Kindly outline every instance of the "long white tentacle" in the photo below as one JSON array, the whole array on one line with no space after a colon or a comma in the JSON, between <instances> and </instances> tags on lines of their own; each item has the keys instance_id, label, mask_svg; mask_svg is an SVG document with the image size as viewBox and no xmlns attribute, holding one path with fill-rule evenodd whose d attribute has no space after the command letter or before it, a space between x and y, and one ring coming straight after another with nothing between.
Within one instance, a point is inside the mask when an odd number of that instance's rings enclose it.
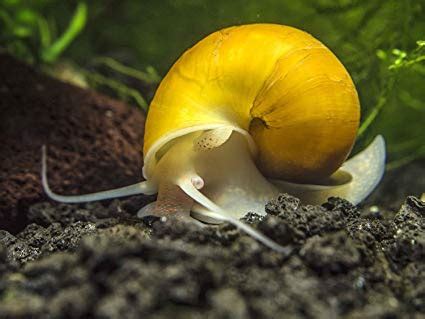
<instances>
[{"instance_id":1,"label":"long white tentacle","mask_svg":"<svg viewBox=\"0 0 425 319\"><path fill-rule=\"evenodd\" d=\"M277 243L239 220L231 217L227 214L218 206L210 200L195 188L192 183L187 180L181 180L178 184L184 192L192 198L197 202L211 211L205 212L198 212L198 214L202 214L207 217L231 223L232 224L263 244L271 249L283 254L288 255L292 252L292 248L282 246Z\"/></svg>"},{"instance_id":2,"label":"long white tentacle","mask_svg":"<svg viewBox=\"0 0 425 319\"><path fill-rule=\"evenodd\" d=\"M156 191L149 183L145 181L131 185L115 189L93 193L82 195L73 195L69 196L61 195L55 193L50 189L47 178L47 161L46 148L43 144L42 151L42 170L41 174L42 180L42 185L44 190L48 197L56 201L66 203L78 203L102 200L139 194L145 194L149 195L157 193Z\"/></svg>"}]
</instances>

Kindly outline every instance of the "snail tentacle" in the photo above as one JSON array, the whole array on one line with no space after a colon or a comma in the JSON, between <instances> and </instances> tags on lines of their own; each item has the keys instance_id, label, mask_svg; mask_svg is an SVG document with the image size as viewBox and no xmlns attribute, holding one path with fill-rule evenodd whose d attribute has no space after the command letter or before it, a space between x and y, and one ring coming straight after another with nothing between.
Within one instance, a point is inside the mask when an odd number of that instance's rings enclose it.
<instances>
[{"instance_id":1,"label":"snail tentacle","mask_svg":"<svg viewBox=\"0 0 425 319\"><path fill-rule=\"evenodd\" d=\"M44 190L48 197L56 201L64 203L79 203L109 199L128 196L132 195L143 194L151 195L156 193L156 189L153 188L150 182L146 181L141 182L131 185L119 188L93 193L81 195L60 195L55 193L51 190L48 182L47 173L47 160L46 147L44 144L42 147L42 171L41 169L42 186Z\"/></svg>"},{"instance_id":2,"label":"snail tentacle","mask_svg":"<svg viewBox=\"0 0 425 319\"><path fill-rule=\"evenodd\" d=\"M184 192L192 198L198 203L210 211L198 211L198 216L201 215L208 218L213 219L224 222L228 222L232 224L246 233L250 236L263 244L271 249L276 251L285 255L289 255L293 249L290 247L282 246L277 243L264 235L257 231L253 228L237 219L232 217L221 208L204 195L191 183L186 180L180 180L179 185Z\"/></svg>"},{"instance_id":3,"label":"snail tentacle","mask_svg":"<svg viewBox=\"0 0 425 319\"><path fill-rule=\"evenodd\" d=\"M192 182L188 182L188 180L184 179L185 180L180 180L178 183L179 187L190 197L195 201L197 202L206 208L212 211L220 212L221 208L204 195L194 186Z\"/></svg>"}]
</instances>

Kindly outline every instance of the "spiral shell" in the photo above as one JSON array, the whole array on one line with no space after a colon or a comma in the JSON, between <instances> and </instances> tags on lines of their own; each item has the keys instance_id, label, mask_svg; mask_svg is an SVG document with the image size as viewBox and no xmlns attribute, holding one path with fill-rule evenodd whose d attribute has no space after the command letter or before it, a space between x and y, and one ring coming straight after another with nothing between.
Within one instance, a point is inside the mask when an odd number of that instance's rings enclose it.
<instances>
[{"instance_id":1,"label":"spiral shell","mask_svg":"<svg viewBox=\"0 0 425 319\"><path fill-rule=\"evenodd\" d=\"M309 34L291 27L271 24L254 24L227 28L211 34L186 51L176 62L162 81L150 106L146 124L144 151L147 178L156 160L153 154L169 141L166 136L173 136L203 127L224 124L233 126L250 133L258 152L256 159L258 168L267 177L298 182L317 182L335 172L348 156L354 142L359 122L360 110L358 96L348 72L331 51Z\"/></svg>"}]
</instances>

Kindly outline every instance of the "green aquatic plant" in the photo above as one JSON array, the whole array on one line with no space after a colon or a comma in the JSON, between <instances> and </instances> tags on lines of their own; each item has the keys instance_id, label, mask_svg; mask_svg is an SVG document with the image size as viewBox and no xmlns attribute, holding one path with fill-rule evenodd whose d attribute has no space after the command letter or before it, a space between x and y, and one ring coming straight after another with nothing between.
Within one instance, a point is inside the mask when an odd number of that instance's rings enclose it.
<instances>
[{"instance_id":1,"label":"green aquatic plant","mask_svg":"<svg viewBox=\"0 0 425 319\"><path fill-rule=\"evenodd\" d=\"M362 124L360 133L366 132L368 128L376 119L387 103L390 104L393 98L399 105L398 110L405 113L418 115L418 119L412 119L407 130L417 134L411 134L407 137L405 136L396 143L389 145L389 150L395 155L392 161L387 164L387 169L393 169L409 163L417 159L425 156L425 146L423 130L425 107L425 103L423 91L419 88L408 85L411 79L419 79L425 76L425 40L417 40L415 49L408 51L397 49L387 50L389 51L378 50L377 55L385 66L388 73L387 79L383 90L377 104ZM395 125L395 131L403 125Z\"/></svg>"},{"instance_id":2,"label":"green aquatic plant","mask_svg":"<svg viewBox=\"0 0 425 319\"><path fill-rule=\"evenodd\" d=\"M388 65L387 68L390 71L383 86L380 96L379 96L376 104L372 107L370 112L364 120L358 131L358 136L361 137L375 120L382 109L386 105L388 101L389 94L394 88L401 70L411 68L420 73L425 74L425 65L420 64L425 61L425 41L421 40L417 40L417 48L409 52L403 51L399 49L393 49L388 52L381 50L377 50L376 54L378 58ZM399 93L405 105L421 111L425 110L425 103L422 103L414 98L408 91L403 90Z\"/></svg>"},{"instance_id":3,"label":"green aquatic plant","mask_svg":"<svg viewBox=\"0 0 425 319\"><path fill-rule=\"evenodd\" d=\"M60 55L70 44L82 30L86 24L87 14L87 6L84 2L80 2L77 6L74 14L70 21L68 26L61 36L52 42L50 40L50 33L47 24L42 28L43 32L40 33L43 46L41 53L41 59L45 62L55 62Z\"/></svg>"},{"instance_id":4,"label":"green aquatic plant","mask_svg":"<svg viewBox=\"0 0 425 319\"><path fill-rule=\"evenodd\" d=\"M110 57L98 57L94 59L94 63L98 64L102 64L117 72L122 74L136 79L142 82L149 84L156 84L160 82L161 78L155 68L151 66L146 67L146 71L141 71L123 64L114 59Z\"/></svg>"},{"instance_id":5,"label":"green aquatic plant","mask_svg":"<svg viewBox=\"0 0 425 319\"><path fill-rule=\"evenodd\" d=\"M6 0L0 8L0 19L1 23L0 34L1 43L5 44L6 50L16 56L30 62L36 62L51 63L55 62L64 51L74 40L83 29L86 23L87 15L87 5L84 1L78 3L68 25L59 36L55 36L57 24L55 20L45 16L41 11L44 6L38 7L30 2L15 0L16 1Z\"/></svg>"},{"instance_id":6,"label":"green aquatic plant","mask_svg":"<svg viewBox=\"0 0 425 319\"><path fill-rule=\"evenodd\" d=\"M91 87L96 88L106 87L113 90L120 99L126 101L134 103L142 109L142 110L147 111L148 105L145 98L141 94L139 91L126 85L122 82L110 77L108 77L97 72L80 69L79 72L84 75L89 82Z\"/></svg>"}]
</instances>

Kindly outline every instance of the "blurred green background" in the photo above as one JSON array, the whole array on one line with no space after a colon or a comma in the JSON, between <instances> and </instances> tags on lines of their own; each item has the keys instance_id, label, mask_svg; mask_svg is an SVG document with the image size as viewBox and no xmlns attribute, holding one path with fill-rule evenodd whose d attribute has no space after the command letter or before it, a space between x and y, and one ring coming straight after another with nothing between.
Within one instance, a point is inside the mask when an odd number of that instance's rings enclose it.
<instances>
[{"instance_id":1,"label":"blurred green background","mask_svg":"<svg viewBox=\"0 0 425 319\"><path fill-rule=\"evenodd\" d=\"M295 1L273 0L141 0L107 0L77 1L51 0L28 1L18 0L0 0L0 46L19 58L59 75L64 66L75 82L85 83L145 108L151 98L157 83L181 53L209 33L226 26L258 22L280 23L297 27L310 33L331 48L344 64L351 74L359 92L362 106L362 122L355 152L364 147L377 134L383 134L387 140L389 154L388 169L393 169L416 159L425 157L425 1L401 0L315 0Z\"/></svg>"}]
</instances>

